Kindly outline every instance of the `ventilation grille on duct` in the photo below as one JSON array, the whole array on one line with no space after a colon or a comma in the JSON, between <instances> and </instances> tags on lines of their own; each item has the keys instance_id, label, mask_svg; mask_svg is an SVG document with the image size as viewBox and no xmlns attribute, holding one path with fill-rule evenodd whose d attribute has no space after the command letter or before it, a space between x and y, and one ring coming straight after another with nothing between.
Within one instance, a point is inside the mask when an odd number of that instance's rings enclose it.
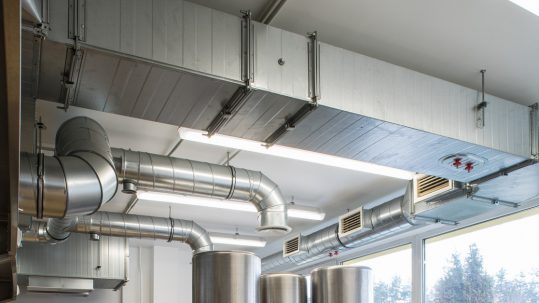
<instances>
[{"instance_id":1,"label":"ventilation grille on duct","mask_svg":"<svg viewBox=\"0 0 539 303\"><path fill-rule=\"evenodd\" d=\"M449 190L454 190L454 185L452 181L447 179L428 175L423 175L414 179L414 202L416 203L447 192Z\"/></svg>"},{"instance_id":2,"label":"ventilation grille on duct","mask_svg":"<svg viewBox=\"0 0 539 303\"><path fill-rule=\"evenodd\" d=\"M300 252L300 248L301 240L300 235L297 236L288 240L284 242L283 247L283 256L285 257L290 256L296 254Z\"/></svg>"},{"instance_id":3,"label":"ventilation grille on duct","mask_svg":"<svg viewBox=\"0 0 539 303\"><path fill-rule=\"evenodd\" d=\"M339 236L345 236L360 230L363 229L363 208L359 208L351 212L340 217L339 222Z\"/></svg>"}]
</instances>

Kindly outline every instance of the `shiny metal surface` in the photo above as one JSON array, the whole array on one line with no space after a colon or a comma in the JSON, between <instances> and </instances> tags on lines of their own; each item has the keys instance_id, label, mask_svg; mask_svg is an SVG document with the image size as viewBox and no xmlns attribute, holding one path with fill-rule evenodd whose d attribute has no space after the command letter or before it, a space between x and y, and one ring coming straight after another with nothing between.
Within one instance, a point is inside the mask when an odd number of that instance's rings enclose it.
<instances>
[{"instance_id":1,"label":"shiny metal surface","mask_svg":"<svg viewBox=\"0 0 539 303\"><path fill-rule=\"evenodd\" d=\"M101 288L112 289L128 278L129 264L129 250L128 239L123 238L102 236L99 242L89 240L89 234L74 234L68 240L52 245L44 245L40 243L31 243L27 242L18 250L17 261L17 266L20 278L19 282L24 286L27 282L29 276L41 276L71 278L85 278L94 280L94 288Z\"/></svg>"},{"instance_id":2,"label":"shiny metal surface","mask_svg":"<svg viewBox=\"0 0 539 303\"><path fill-rule=\"evenodd\" d=\"M286 203L279 188L275 183L260 172L220 165L169 157L154 154L118 149L113 150L119 182L129 182L139 189L209 197L221 199L228 199L251 202L257 209L259 213L259 225L256 230L263 231L274 231L289 232L290 228L287 223L287 216Z\"/></svg>"},{"instance_id":3,"label":"shiny metal surface","mask_svg":"<svg viewBox=\"0 0 539 303\"><path fill-rule=\"evenodd\" d=\"M75 117L63 123L56 135L56 157L45 156L43 165L42 206L38 202L38 170L36 156L25 153L21 154L19 201L22 213L35 215L42 213L44 217L59 218L90 214L96 211L113 197L117 189L117 179L106 132L96 121L83 117Z\"/></svg>"},{"instance_id":4,"label":"shiny metal surface","mask_svg":"<svg viewBox=\"0 0 539 303\"><path fill-rule=\"evenodd\" d=\"M301 275L289 273L273 273L271 274L265 274L260 277L260 303L307 303L307 286L305 277Z\"/></svg>"},{"instance_id":5,"label":"shiny metal surface","mask_svg":"<svg viewBox=\"0 0 539 303\"><path fill-rule=\"evenodd\" d=\"M311 272L312 298L312 303L374 303L373 274L371 269L367 267L339 266L333 266L335 267L317 268Z\"/></svg>"},{"instance_id":6,"label":"shiny metal surface","mask_svg":"<svg viewBox=\"0 0 539 303\"><path fill-rule=\"evenodd\" d=\"M194 254L192 262L193 268L193 276L192 280L193 290L193 303L258 303L259 292L260 260L254 253L235 251L213 251Z\"/></svg>"},{"instance_id":7,"label":"shiny metal surface","mask_svg":"<svg viewBox=\"0 0 539 303\"><path fill-rule=\"evenodd\" d=\"M97 234L97 235L129 238L148 239L183 242L190 246L194 252L210 251L214 248L208 232L195 222L188 220L144 216L102 212L98 212L92 215L71 218L57 219L50 219L46 222L33 222L30 231L25 232L23 240L27 242L43 242L54 243L61 242L67 239L71 233Z\"/></svg>"},{"instance_id":8,"label":"shiny metal surface","mask_svg":"<svg viewBox=\"0 0 539 303\"><path fill-rule=\"evenodd\" d=\"M42 22L42 9L43 1L33 0L22 0L21 2L21 6L23 11L22 15L23 19L37 24Z\"/></svg>"},{"instance_id":9,"label":"shiny metal surface","mask_svg":"<svg viewBox=\"0 0 539 303\"><path fill-rule=\"evenodd\" d=\"M391 200L373 208L364 210L364 228L356 232L340 237L338 232L339 228L339 223L334 224L308 235L302 236L300 253L284 257L280 251L263 259L262 268L264 272L283 266L290 263L299 265L308 263L328 256L329 252L339 251L360 246L396 234L414 226L420 223L413 220L411 212L411 192L412 188L409 184L406 194L400 197Z\"/></svg>"}]
</instances>

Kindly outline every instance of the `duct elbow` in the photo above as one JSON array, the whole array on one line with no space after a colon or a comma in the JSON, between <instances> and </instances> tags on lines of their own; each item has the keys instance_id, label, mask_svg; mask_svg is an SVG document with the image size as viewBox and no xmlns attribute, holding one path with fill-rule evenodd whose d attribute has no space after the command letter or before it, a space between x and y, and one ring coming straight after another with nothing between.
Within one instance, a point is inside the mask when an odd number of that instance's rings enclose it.
<instances>
[{"instance_id":1,"label":"duct elbow","mask_svg":"<svg viewBox=\"0 0 539 303\"><path fill-rule=\"evenodd\" d=\"M264 232L289 233L292 229L288 224L287 205L277 184L260 172L257 172L254 183L256 186L250 202L254 204L258 211L259 226L257 227L257 231Z\"/></svg>"},{"instance_id":2,"label":"duct elbow","mask_svg":"<svg viewBox=\"0 0 539 303\"><path fill-rule=\"evenodd\" d=\"M178 240L182 240L188 244L191 248L195 254L200 252L209 251L213 251L213 244L209 234L206 230L196 223L192 221L178 220L174 220L174 229L176 230L178 225L182 226L181 227L180 236Z\"/></svg>"},{"instance_id":3,"label":"duct elbow","mask_svg":"<svg viewBox=\"0 0 539 303\"><path fill-rule=\"evenodd\" d=\"M115 195L117 188L117 179L110 148L105 130L94 120L83 117L75 117L62 124L56 135L56 153L54 157L41 154L37 156L26 154L21 154L19 202L23 213L38 217L59 218L90 214L95 212Z\"/></svg>"}]
</instances>

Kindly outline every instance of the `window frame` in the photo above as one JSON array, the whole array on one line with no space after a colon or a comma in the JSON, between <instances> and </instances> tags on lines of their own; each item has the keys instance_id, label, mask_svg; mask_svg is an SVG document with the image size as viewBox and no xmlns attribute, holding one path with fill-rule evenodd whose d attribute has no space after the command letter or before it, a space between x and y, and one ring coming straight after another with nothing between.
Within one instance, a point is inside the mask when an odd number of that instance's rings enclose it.
<instances>
[{"instance_id":1,"label":"window frame","mask_svg":"<svg viewBox=\"0 0 539 303\"><path fill-rule=\"evenodd\" d=\"M539 198L535 198L521 204L519 208L500 207L490 212L483 214L471 219L465 220L457 225L446 225L434 224L429 226L424 230L411 234L399 239L399 234L375 243L368 244L348 254L344 254L332 263L342 265L350 261L376 254L382 254L386 251L405 245L411 245L412 251L412 284L411 286L413 303L425 303L425 293L426 289L425 284L425 249L427 240L470 228L486 224L498 225L511 220L510 216L521 216L512 220L517 220L523 218L529 215L539 214ZM462 231L465 233L474 231L474 229L467 231Z\"/></svg>"}]
</instances>

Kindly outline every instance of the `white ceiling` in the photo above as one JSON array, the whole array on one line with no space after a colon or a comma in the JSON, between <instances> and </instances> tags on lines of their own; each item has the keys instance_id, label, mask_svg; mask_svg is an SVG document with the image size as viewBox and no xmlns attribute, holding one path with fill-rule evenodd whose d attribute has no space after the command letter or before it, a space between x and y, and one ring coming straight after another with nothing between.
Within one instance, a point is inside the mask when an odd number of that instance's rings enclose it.
<instances>
[{"instance_id":1,"label":"white ceiling","mask_svg":"<svg viewBox=\"0 0 539 303\"><path fill-rule=\"evenodd\" d=\"M321 41L399 65L479 90L481 84L480 69L486 69L486 89L488 93L523 104L529 105L539 101L539 23L539 17L506 0L383 0L288 0L270 25L301 34L317 30ZM241 9L251 8L258 15L262 0L235 0L231 1L191 0L198 3L235 14Z\"/></svg>"},{"instance_id":2,"label":"white ceiling","mask_svg":"<svg viewBox=\"0 0 539 303\"><path fill-rule=\"evenodd\" d=\"M403 191L406 181L316 164L246 152L241 152L229 163L237 167L261 171L279 185L286 199L290 199L294 195L294 201L298 204L318 207L325 211L328 219L341 215L348 210L373 201L388 194ZM75 107L71 107L67 112L57 109L57 103L38 100L36 107L36 116L41 117L47 128L43 134L43 145L53 147L55 133L62 122L74 116L88 116L99 122L107 131L111 146L160 154L167 154L178 140L176 126ZM245 213L233 211L145 201L139 201L131 213L155 216L168 217L170 205L172 217L195 220L210 231L233 233L237 227L241 234L256 235L257 217L255 213ZM234 152L234 150L184 141L172 156L213 163L223 163L227 156L227 152ZM121 212L132 197L119 192L113 200L102 207L103 211ZM311 228L321 223L290 218L290 224L296 232ZM265 236L269 240L276 240L275 236Z\"/></svg>"}]
</instances>

